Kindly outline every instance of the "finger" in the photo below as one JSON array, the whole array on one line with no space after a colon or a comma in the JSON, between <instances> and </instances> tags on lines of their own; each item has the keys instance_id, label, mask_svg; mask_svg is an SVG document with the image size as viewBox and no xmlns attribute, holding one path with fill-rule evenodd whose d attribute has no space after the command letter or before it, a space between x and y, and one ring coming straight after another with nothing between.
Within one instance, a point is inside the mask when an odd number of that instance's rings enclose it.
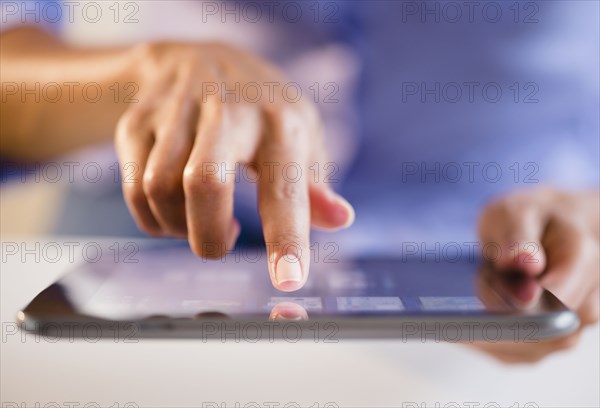
<instances>
[{"instance_id":1,"label":"finger","mask_svg":"<svg viewBox=\"0 0 600 408\"><path fill-rule=\"evenodd\" d=\"M549 223L543 242L548 254L547 270L540 279L541 284L553 293L570 308L579 311L583 308L586 314L590 313L587 307L586 303L599 284L598 268L599 258L597 242L581 231L577 227L554 218Z\"/></svg>"},{"instance_id":2,"label":"finger","mask_svg":"<svg viewBox=\"0 0 600 408\"><path fill-rule=\"evenodd\" d=\"M543 290L536 278L521 274L499 274L494 272L489 265L484 265L477 274L476 285L477 292L480 299L487 308L492 311L511 311L515 309L524 310L535 307L538 303L543 292Z\"/></svg>"},{"instance_id":3,"label":"finger","mask_svg":"<svg viewBox=\"0 0 600 408\"><path fill-rule=\"evenodd\" d=\"M185 208L187 220L188 236L191 248L198 255L211 258L224 256L227 251L233 247L240 230L239 224L233 217L233 197L235 174L229 173L234 171L235 165L233 146L230 136L226 131L225 105L216 98L212 98L202 105L196 138L187 164L184 171Z\"/></svg>"},{"instance_id":4,"label":"finger","mask_svg":"<svg viewBox=\"0 0 600 408\"><path fill-rule=\"evenodd\" d=\"M144 190L149 202L150 207L156 219L164 231L174 236L183 238L187 237L187 232L185 208L185 198L183 190L183 173L192 148L195 126L197 119L197 106L186 98L185 94L181 93L171 104L172 108L165 118L161 118L161 124L156 131L156 141L148 159L144 176Z\"/></svg>"},{"instance_id":5,"label":"finger","mask_svg":"<svg viewBox=\"0 0 600 408\"><path fill-rule=\"evenodd\" d=\"M269 320L274 321L297 321L308 320L308 314L304 307L295 303L291 302L281 302L274 306L269 315Z\"/></svg>"},{"instance_id":6,"label":"finger","mask_svg":"<svg viewBox=\"0 0 600 408\"><path fill-rule=\"evenodd\" d=\"M159 236L163 234L160 226L151 211L142 183L142 176L145 171L147 158L152 148L154 141L148 125L147 115L140 109L128 111L120 120L117 126L115 140L115 145L122 171L122 185L125 202L136 223L141 230L153 236Z\"/></svg>"},{"instance_id":7,"label":"finger","mask_svg":"<svg viewBox=\"0 0 600 408\"><path fill-rule=\"evenodd\" d=\"M499 311L510 310L510 306L505 297L500 294L494 279L498 274L491 272L491 268L487 265L484 264L477 274L475 281L475 287L477 295L480 300L486 308L487 310L494 311Z\"/></svg>"},{"instance_id":8,"label":"finger","mask_svg":"<svg viewBox=\"0 0 600 408\"><path fill-rule=\"evenodd\" d=\"M541 244L541 239L546 223L545 214L539 206L520 202L520 200L508 198L508 199L492 204L484 211L480 220L479 227L483 248L483 254L486 260L491 261L498 270L505 271L517 270L532 276L536 276L542 273L545 267L546 259L544 248Z\"/></svg>"},{"instance_id":9,"label":"finger","mask_svg":"<svg viewBox=\"0 0 600 408\"><path fill-rule=\"evenodd\" d=\"M319 229L332 231L340 229L347 228L352 225L355 219L355 212L351 204L345 199L333 190L331 184L337 181L331 176L337 172L338 167L336 163L329 161L326 148L324 142L324 137L321 122L318 116L318 112L313 110L313 114L315 118L311 123L316 123L315 135L312 148L312 154L314 161L310 167L311 173L309 179L309 195L312 226Z\"/></svg>"},{"instance_id":10,"label":"finger","mask_svg":"<svg viewBox=\"0 0 600 408\"><path fill-rule=\"evenodd\" d=\"M350 227L354 223L355 217L355 212L350 203L330 188L312 183L309 186L309 195L311 214L311 222L312 226L321 229L331 231Z\"/></svg>"},{"instance_id":11,"label":"finger","mask_svg":"<svg viewBox=\"0 0 600 408\"><path fill-rule=\"evenodd\" d=\"M279 112L271 115L267 124L269 135L260 147L258 164L263 167L259 181L259 212L261 216L269 263L269 272L273 286L282 291L292 291L300 289L306 282L309 269L309 243L310 215L307 178L306 174L309 140L302 120L291 115L287 116Z\"/></svg>"},{"instance_id":12,"label":"finger","mask_svg":"<svg viewBox=\"0 0 600 408\"><path fill-rule=\"evenodd\" d=\"M309 194L311 221L311 225L319 229L331 231L346 228L352 225L355 219L355 213L354 209L350 203L332 189L330 183L333 182L328 176L331 172L336 170L336 164L332 162L328 161L325 147L322 141L321 131L316 129L312 149L315 160L312 162L307 177L309 184Z\"/></svg>"}]
</instances>

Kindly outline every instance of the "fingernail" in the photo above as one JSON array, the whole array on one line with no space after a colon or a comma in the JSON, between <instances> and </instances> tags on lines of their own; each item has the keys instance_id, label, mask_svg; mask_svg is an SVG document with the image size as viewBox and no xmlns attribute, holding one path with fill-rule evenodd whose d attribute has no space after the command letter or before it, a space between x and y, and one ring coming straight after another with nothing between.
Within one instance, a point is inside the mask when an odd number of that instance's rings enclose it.
<instances>
[{"instance_id":1,"label":"fingernail","mask_svg":"<svg viewBox=\"0 0 600 408\"><path fill-rule=\"evenodd\" d=\"M302 282L302 271L300 262L296 256L292 255L283 255L278 261L275 268L275 277L280 290L291 291L299 289Z\"/></svg>"}]
</instances>

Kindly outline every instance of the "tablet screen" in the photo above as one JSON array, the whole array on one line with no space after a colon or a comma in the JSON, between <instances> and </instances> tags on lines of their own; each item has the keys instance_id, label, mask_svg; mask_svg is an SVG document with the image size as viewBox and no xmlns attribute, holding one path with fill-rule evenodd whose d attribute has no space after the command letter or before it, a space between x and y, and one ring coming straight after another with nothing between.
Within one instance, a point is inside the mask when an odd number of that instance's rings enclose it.
<instances>
[{"instance_id":1,"label":"tablet screen","mask_svg":"<svg viewBox=\"0 0 600 408\"><path fill-rule=\"evenodd\" d=\"M109 320L137 320L151 317L192 318L205 314L220 314L232 317L248 315L270 318L279 316L306 319L312 316L414 315L513 313L540 313L562 305L545 300L544 292L534 280L508 279L497 273L486 273L476 259L438 262L416 259L369 258L312 262L307 285L299 291L288 293L273 288L269 279L265 254L257 250L229 256L223 260L204 260L195 256L187 247L165 248L139 251L131 261L116 262L109 260L85 263L58 281L53 288L52 302L63 303L63 309L78 314Z\"/></svg>"}]
</instances>

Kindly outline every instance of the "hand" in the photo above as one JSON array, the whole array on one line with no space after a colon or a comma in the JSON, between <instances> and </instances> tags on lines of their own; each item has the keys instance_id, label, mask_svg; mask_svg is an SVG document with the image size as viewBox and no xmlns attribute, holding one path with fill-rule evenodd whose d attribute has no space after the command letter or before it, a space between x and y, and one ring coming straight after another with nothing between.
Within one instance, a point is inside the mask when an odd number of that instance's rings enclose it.
<instances>
[{"instance_id":1,"label":"hand","mask_svg":"<svg viewBox=\"0 0 600 408\"><path fill-rule=\"evenodd\" d=\"M539 189L531 191L512 194L493 202L483 212L479 223L482 245L499 248L498 256L491 259L494 269L498 273L518 271L527 276L534 278L567 306L578 313L582 327L599 321L600 277L600 244L599 240L600 220L599 192L569 193L548 189ZM476 343L477 347L506 362L535 362L555 351L573 346L579 337L580 331L562 338L531 343ZM516 301L524 305L538 298L540 294L527 286L515 294Z\"/></svg>"},{"instance_id":2,"label":"hand","mask_svg":"<svg viewBox=\"0 0 600 408\"><path fill-rule=\"evenodd\" d=\"M277 70L258 58L224 44L192 44L156 43L137 47L135 53L138 63L139 102L126 111L117 125L116 145L123 172L123 188L126 202L140 228L151 235L187 238L193 251L202 257L220 257L233 247L240 231L239 223L233 218L233 194L235 178L230 172L238 163L249 167L257 178L258 202L267 249L270 276L274 286L280 290L291 291L301 288L306 281L309 269L309 225L329 229L348 227L355 217L352 207L321 180L317 184L308 174L312 163L327 163L321 124L316 107L304 100L293 102L281 91L286 82ZM288 177L284 170L287 164L294 165ZM302 170L302 176L296 181L295 169ZM238 94L223 95L224 90Z\"/></svg>"}]
</instances>

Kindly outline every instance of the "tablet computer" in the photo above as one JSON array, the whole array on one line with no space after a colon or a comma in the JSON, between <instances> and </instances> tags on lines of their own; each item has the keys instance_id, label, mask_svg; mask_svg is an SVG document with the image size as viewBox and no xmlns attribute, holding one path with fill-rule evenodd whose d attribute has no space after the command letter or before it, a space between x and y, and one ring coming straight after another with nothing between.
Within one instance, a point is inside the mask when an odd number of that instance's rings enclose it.
<instances>
[{"instance_id":1,"label":"tablet computer","mask_svg":"<svg viewBox=\"0 0 600 408\"><path fill-rule=\"evenodd\" d=\"M258 249L241 249L220 260L207 260L196 257L187 247L145 248L129 259L107 259L83 263L38 294L17 316L22 330L58 337L85 337L97 339L178 338L194 338L206 341L266 341L284 340L336 341L349 338L395 338L403 340L440 341L534 341L566 335L576 330L579 324L577 315L568 309L553 295L539 286L535 280L516 274L496 272L476 258L439 261L418 258L380 257L353 259L314 259L307 285L297 292L285 293L273 288L268 277L266 255Z\"/></svg>"}]
</instances>

